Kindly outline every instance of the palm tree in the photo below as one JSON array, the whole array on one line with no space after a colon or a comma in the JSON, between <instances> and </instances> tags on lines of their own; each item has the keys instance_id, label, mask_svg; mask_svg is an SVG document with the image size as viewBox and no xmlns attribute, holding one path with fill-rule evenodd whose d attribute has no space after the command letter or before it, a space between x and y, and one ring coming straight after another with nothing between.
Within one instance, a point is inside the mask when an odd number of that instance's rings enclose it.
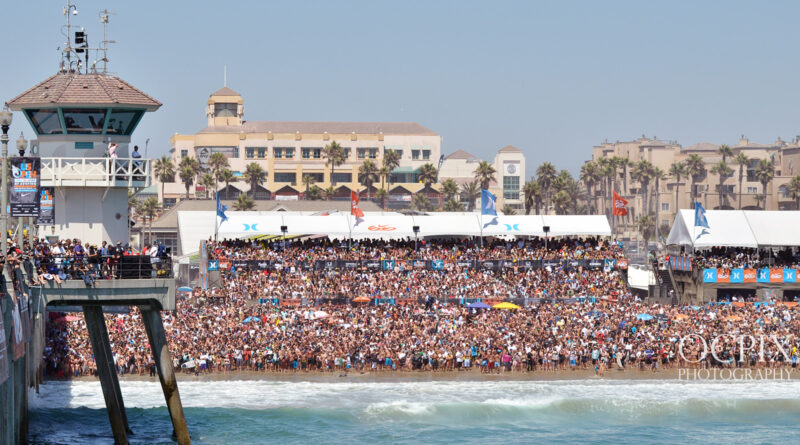
<instances>
[{"instance_id":1,"label":"palm tree","mask_svg":"<svg viewBox=\"0 0 800 445\"><path fill-rule=\"evenodd\" d=\"M391 186L391 175L392 171L398 167L400 163L401 157L400 151L391 150L385 150L382 162L382 167L386 169L385 176L387 178L387 183Z\"/></svg>"},{"instance_id":2,"label":"palm tree","mask_svg":"<svg viewBox=\"0 0 800 445\"><path fill-rule=\"evenodd\" d=\"M650 213L649 210L647 198L647 192L649 184L653 177L653 171L654 167L648 160L641 160L635 164L631 172L631 178L639 183L641 187L640 192L642 196L642 207L641 214L646 215Z\"/></svg>"},{"instance_id":3,"label":"palm tree","mask_svg":"<svg viewBox=\"0 0 800 445\"><path fill-rule=\"evenodd\" d=\"M796 210L800 210L800 175L795 175L797 176L792 177L787 187L788 190L791 194L795 202L795 206Z\"/></svg>"},{"instance_id":4,"label":"palm tree","mask_svg":"<svg viewBox=\"0 0 800 445\"><path fill-rule=\"evenodd\" d=\"M666 180L666 173L661 169L657 167L653 167L652 174L652 179L654 183L653 192L653 198L651 201L654 206L655 220L653 221L657 222L659 218L660 206L660 189L661 181Z\"/></svg>"},{"instance_id":5,"label":"palm tree","mask_svg":"<svg viewBox=\"0 0 800 445\"><path fill-rule=\"evenodd\" d=\"M503 206L502 210L501 210L504 215L515 215L516 213L515 209L509 205L507 204Z\"/></svg>"},{"instance_id":6,"label":"palm tree","mask_svg":"<svg viewBox=\"0 0 800 445\"><path fill-rule=\"evenodd\" d=\"M248 164L243 175L245 181L250 185L252 198L255 199L257 186L264 183L267 178L267 173L257 162L253 162Z\"/></svg>"},{"instance_id":7,"label":"palm tree","mask_svg":"<svg viewBox=\"0 0 800 445\"><path fill-rule=\"evenodd\" d=\"M691 180L691 191L690 195L692 200L692 209L694 209L697 195L696 187L696 183L700 177L702 177L706 172L704 160L699 154L690 154L686 160L686 165L687 173Z\"/></svg>"},{"instance_id":8,"label":"palm tree","mask_svg":"<svg viewBox=\"0 0 800 445\"><path fill-rule=\"evenodd\" d=\"M244 193L240 193L236 201L232 205L233 210L240 211L247 211L252 210L255 206L255 201L246 194Z\"/></svg>"},{"instance_id":9,"label":"palm tree","mask_svg":"<svg viewBox=\"0 0 800 445\"><path fill-rule=\"evenodd\" d=\"M179 175L186 188L186 199L189 199L189 191L195 180L196 176L200 170L199 162L193 157L185 156L187 157L182 158L179 164Z\"/></svg>"},{"instance_id":10,"label":"palm tree","mask_svg":"<svg viewBox=\"0 0 800 445\"><path fill-rule=\"evenodd\" d=\"M726 162L728 157L733 157L734 153L730 147L724 144L720 145L717 151L722 157L722 162Z\"/></svg>"},{"instance_id":11,"label":"palm tree","mask_svg":"<svg viewBox=\"0 0 800 445\"><path fill-rule=\"evenodd\" d=\"M756 167L755 171L755 175L758 181L762 184L763 190L763 197L764 209L766 210L767 205L766 201L767 197L767 187L769 183L774 178L775 172L774 166L770 160L766 159L761 159Z\"/></svg>"},{"instance_id":12,"label":"palm tree","mask_svg":"<svg viewBox=\"0 0 800 445\"><path fill-rule=\"evenodd\" d=\"M205 173L200 179L199 184L204 186L206 189L206 199L210 199L214 196L212 190L215 186L216 182L216 178L210 173Z\"/></svg>"},{"instance_id":13,"label":"palm tree","mask_svg":"<svg viewBox=\"0 0 800 445\"><path fill-rule=\"evenodd\" d=\"M385 183L388 178L390 174L390 170L384 165L382 166L381 166L378 172L381 182L381 188L385 188Z\"/></svg>"},{"instance_id":14,"label":"palm tree","mask_svg":"<svg viewBox=\"0 0 800 445\"><path fill-rule=\"evenodd\" d=\"M238 181L238 179L229 168L224 168L218 175L217 179L225 183L225 188L228 189L230 184Z\"/></svg>"},{"instance_id":15,"label":"palm tree","mask_svg":"<svg viewBox=\"0 0 800 445\"><path fill-rule=\"evenodd\" d=\"M641 215L636 221L639 228L639 231L643 240L647 243L651 236L654 223L653 218L649 215Z\"/></svg>"},{"instance_id":16,"label":"palm tree","mask_svg":"<svg viewBox=\"0 0 800 445\"><path fill-rule=\"evenodd\" d=\"M733 174L732 170L724 161L720 161L711 168L711 173L719 175L718 176L719 208L722 209L725 196L724 187L724 183L725 179Z\"/></svg>"},{"instance_id":17,"label":"palm tree","mask_svg":"<svg viewBox=\"0 0 800 445\"><path fill-rule=\"evenodd\" d=\"M158 214L161 208L161 206L156 197L152 196L140 202L137 210L138 212L148 224L148 245L152 243L152 223L154 219Z\"/></svg>"},{"instance_id":18,"label":"palm tree","mask_svg":"<svg viewBox=\"0 0 800 445\"><path fill-rule=\"evenodd\" d=\"M441 185L441 190L444 197L445 201L448 201L452 199L457 195L459 191L457 183L451 178L448 178L440 183Z\"/></svg>"},{"instance_id":19,"label":"palm tree","mask_svg":"<svg viewBox=\"0 0 800 445\"><path fill-rule=\"evenodd\" d=\"M326 200L330 200L335 196L336 192L336 191L335 187L331 185L332 186L329 186L323 190L323 194Z\"/></svg>"},{"instance_id":20,"label":"palm tree","mask_svg":"<svg viewBox=\"0 0 800 445\"><path fill-rule=\"evenodd\" d=\"M415 193L412 204L412 208L418 211L433 211L433 206L427 196L421 193Z\"/></svg>"},{"instance_id":21,"label":"palm tree","mask_svg":"<svg viewBox=\"0 0 800 445\"><path fill-rule=\"evenodd\" d=\"M547 213L550 203L550 193L553 182L556 176L556 169L550 162L546 162L537 167L537 177L545 197L544 213Z\"/></svg>"},{"instance_id":22,"label":"palm tree","mask_svg":"<svg viewBox=\"0 0 800 445\"><path fill-rule=\"evenodd\" d=\"M593 161L588 161L582 165L580 173L580 178L586 188L587 196L587 203L589 207L589 212L594 213L593 209L596 208L596 204L593 191L595 185L600 179L599 165Z\"/></svg>"},{"instance_id":23,"label":"palm tree","mask_svg":"<svg viewBox=\"0 0 800 445\"><path fill-rule=\"evenodd\" d=\"M322 189L316 185L312 185L310 189L307 196L307 199L313 200L317 200L322 199L324 193Z\"/></svg>"},{"instance_id":24,"label":"palm tree","mask_svg":"<svg viewBox=\"0 0 800 445\"><path fill-rule=\"evenodd\" d=\"M734 159L734 162L738 165L739 169L739 178L738 203L738 207L741 211L742 206L741 199L742 201L743 187L742 185L744 176L744 167L749 165L750 160L743 152L739 152Z\"/></svg>"},{"instance_id":25,"label":"palm tree","mask_svg":"<svg viewBox=\"0 0 800 445\"><path fill-rule=\"evenodd\" d=\"M213 187L216 192L217 186L217 182L223 170L229 168L229 163L227 157L222 153L217 152L211 154L207 163L207 167L213 176L214 180Z\"/></svg>"},{"instance_id":26,"label":"palm tree","mask_svg":"<svg viewBox=\"0 0 800 445\"><path fill-rule=\"evenodd\" d=\"M633 163L628 159L624 157L619 156L615 156L611 158L611 163L615 169L622 169L620 176L623 181L623 187L621 191L623 195L628 195L627 182L627 171L628 167L632 167ZM616 186L616 182L614 185Z\"/></svg>"},{"instance_id":27,"label":"palm tree","mask_svg":"<svg viewBox=\"0 0 800 445\"><path fill-rule=\"evenodd\" d=\"M326 159L326 166L330 168L330 175L331 183L334 187L336 183L334 179L334 174L335 168L343 164L346 159L346 154L344 149L334 140L323 149L323 155Z\"/></svg>"},{"instance_id":28,"label":"palm tree","mask_svg":"<svg viewBox=\"0 0 800 445\"><path fill-rule=\"evenodd\" d=\"M170 157L163 155L154 164L153 169L156 177L161 184L161 196L163 201L164 195L164 186L165 182L174 182L175 171L175 167Z\"/></svg>"},{"instance_id":29,"label":"palm tree","mask_svg":"<svg viewBox=\"0 0 800 445\"><path fill-rule=\"evenodd\" d=\"M426 163L420 167L418 177L421 182L425 185L425 188L428 188L438 180L438 172L436 168L430 163Z\"/></svg>"},{"instance_id":30,"label":"palm tree","mask_svg":"<svg viewBox=\"0 0 800 445\"><path fill-rule=\"evenodd\" d=\"M373 161L366 159L363 163L359 168L358 172L359 176L359 182L367 187L367 199L370 200L370 189L374 183L378 181L378 174L379 170Z\"/></svg>"},{"instance_id":31,"label":"palm tree","mask_svg":"<svg viewBox=\"0 0 800 445\"><path fill-rule=\"evenodd\" d=\"M386 210L386 200L388 196L388 192L385 188L381 188L376 191L376 198L380 199L381 201L381 205L382 209Z\"/></svg>"},{"instance_id":32,"label":"palm tree","mask_svg":"<svg viewBox=\"0 0 800 445\"><path fill-rule=\"evenodd\" d=\"M685 177L687 173L685 165L681 162L674 162L670 167L669 174L674 178L675 182L675 211L676 216L679 208L679 188L680 182L682 177Z\"/></svg>"},{"instance_id":33,"label":"palm tree","mask_svg":"<svg viewBox=\"0 0 800 445\"><path fill-rule=\"evenodd\" d=\"M570 204L570 199L569 195L566 191L562 190L557 192L553 199L555 214L567 214L567 209Z\"/></svg>"},{"instance_id":34,"label":"palm tree","mask_svg":"<svg viewBox=\"0 0 800 445\"><path fill-rule=\"evenodd\" d=\"M598 161L600 166L600 175L603 180L602 185L603 191L602 195L605 202L604 205L604 212L607 216L611 217L611 207L613 202L612 197L613 181L616 176L616 171L615 167L609 158L602 158Z\"/></svg>"},{"instance_id":35,"label":"palm tree","mask_svg":"<svg viewBox=\"0 0 800 445\"><path fill-rule=\"evenodd\" d=\"M481 195L481 191L477 182L472 180L471 182L462 184L461 189L461 194L463 199L467 201L468 205L468 211L472 212L475 207L475 202Z\"/></svg>"},{"instance_id":36,"label":"palm tree","mask_svg":"<svg viewBox=\"0 0 800 445\"><path fill-rule=\"evenodd\" d=\"M309 200L309 195L310 187L314 185L316 181L315 181L314 177L313 177L309 175L303 175L302 179L302 183L305 187L305 199Z\"/></svg>"},{"instance_id":37,"label":"palm tree","mask_svg":"<svg viewBox=\"0 0 800 445\"><path fill-rule=\"evenodd\" d=\"M479 182L482 189L488 190L491 184L495 179L496 169L487 161L481 161L474 171L475 180Z\"/></svg>"},{"instance_id":38,"label":"palm tree","mask_svg":"<svg viewBox=\"0 0 800 445\"><path fill-rule=\"evenodd\" d=\"M451 198L445 202L444 207L443 205L443 210L447 212L463 212L464 208L463 204L454 198Z\"/></svg>"},{"instance_id":39,"label":"palm tree","mask_svg":"<svg viewBox=\"0 0 800 445\"><path fill-rule=\"evenodd\" d=\"M523 191L525 203L525 213L526 215L530 214L531 207L535 209L538 215L542 197L542 191L540 183L533 179L525 183L523 187Z\"/></svg>"}]
</instances>

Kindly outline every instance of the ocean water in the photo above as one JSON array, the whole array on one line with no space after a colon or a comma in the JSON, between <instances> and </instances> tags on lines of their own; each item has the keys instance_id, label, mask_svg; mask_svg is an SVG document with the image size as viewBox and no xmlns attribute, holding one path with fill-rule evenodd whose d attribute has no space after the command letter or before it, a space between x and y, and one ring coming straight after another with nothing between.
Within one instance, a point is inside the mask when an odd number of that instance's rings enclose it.
<instances>
[{"instance_id":1,"label":"ocean water","mask_svg":"<svg viewBox=\"0 0 800 445\"><path fill-rule=\"evenodd\" d=\"M435 444L494 443L706 443L795 443L800 434L800 381L698 382L625 380L521 381L309 381L305 382L248 380L240 381L180 381L179 386L193 444L319 443L431 443ZM40 395L31 394L30 440L38 444L113 444L99 381L50 382L40 387ZM135 444L171 443L171 424L158 382L122 381L121 387Z\"/></svg>"}]
</instances>

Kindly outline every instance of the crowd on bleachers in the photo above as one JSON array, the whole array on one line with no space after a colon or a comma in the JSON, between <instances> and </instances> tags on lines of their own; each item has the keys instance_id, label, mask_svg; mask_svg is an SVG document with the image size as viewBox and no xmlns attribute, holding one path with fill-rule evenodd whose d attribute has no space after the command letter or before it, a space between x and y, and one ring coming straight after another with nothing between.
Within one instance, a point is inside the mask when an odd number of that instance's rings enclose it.
<instances>
[{"instance_id":1,"label":"crowd on bleachers","mask_svg":"<svg viewBox=\"0 0 800 445\"><path fill-rule=\"evenodd\" d=\"M700 269L709 268L734 269L736 268L753 269L776 267L797 268L800 263L800 252L794 252L792 248L774 249L761 249L734 247L716 247L708 249L694 251L693 266Z\"/></svg>"}]
</instances>

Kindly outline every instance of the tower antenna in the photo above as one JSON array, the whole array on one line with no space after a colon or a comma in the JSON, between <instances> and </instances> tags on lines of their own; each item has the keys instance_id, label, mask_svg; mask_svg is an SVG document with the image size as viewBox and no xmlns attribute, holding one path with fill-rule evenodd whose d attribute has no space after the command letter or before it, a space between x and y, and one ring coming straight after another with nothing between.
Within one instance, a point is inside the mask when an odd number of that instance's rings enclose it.
<instances>
[{"instance_id":1,"label":"tower antenna","mask_svg":"<svg viewBox=\"0 0 800 445\"><path fill-rule=\"evenodd\" d=\"M107 65L109 61L107 53L108 49L108 44L112 43L116 43L116 41L108 39L108 33L109 15L115 14L105 9L99 13L104 29L104 38L102 42L102 46L100 49L103 53L103 57L101 60L103 63L103 74L107 74Z\"/></svg>"}]
</instances>

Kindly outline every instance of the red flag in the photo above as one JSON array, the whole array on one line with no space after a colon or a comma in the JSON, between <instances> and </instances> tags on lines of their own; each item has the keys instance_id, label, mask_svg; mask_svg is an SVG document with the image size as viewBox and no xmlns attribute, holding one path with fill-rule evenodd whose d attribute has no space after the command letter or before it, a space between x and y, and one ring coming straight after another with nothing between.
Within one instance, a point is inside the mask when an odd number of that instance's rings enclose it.
<instances>
[{"instance_id":1,"label":"red flag","mask_svg":"<svg viewBox=\"0 0 800 445\"><path fill-rule=\"evenodd\" d=\"M359 198L357 194L353 191L351 191L351 215L355 216L358 218L364 218L364 213L359 207Z\"/></svg>"},{"instance_id":2,"label":"red flag","mask_svg":"<svg viewBox=\"0 0 800 445\"><path fill-rule=\"evenodd\" d=\"M626 206L629 202L623 198L616 193L616 191L613 191L613 215L624 216L628 214Z\"/></svg>"}]
</instances>

